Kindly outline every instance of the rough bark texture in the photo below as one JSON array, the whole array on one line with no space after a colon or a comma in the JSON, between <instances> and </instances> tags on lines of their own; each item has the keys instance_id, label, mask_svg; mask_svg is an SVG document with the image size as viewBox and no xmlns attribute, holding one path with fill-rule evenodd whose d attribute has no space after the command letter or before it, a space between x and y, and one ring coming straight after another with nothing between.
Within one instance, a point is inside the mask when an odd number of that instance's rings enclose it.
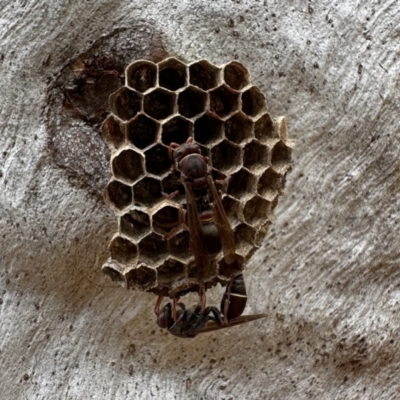
<instances>
[{"instance_id":1,"label":"rough bark texture","mask_svg":"<svg viewBox=\"0 0 400 400\"><path fill-rule=\"evenodd\" d=\"M400 289L398 212L400 205L399 183L400 162L398 29L396 19L400 11L400 3L388 0L341 2L321 1L286 2L245 0L229 1L53 1L0 1L1 134L0 145L1 326L0 331L1 397L6 399L160 399L341 398L386 399L399 397L398 369L400 364L399 311ZM49 102L48 87L75 57L118 28L131 28L133 45L124 54L117 39L113 47L127 58L151 57L149 49L190 61L206 58L219 65L236 58L250 69L253 82L266 94L272 116L287 115L290 136L297 140L285 197L276 209L276 221L261 249L253 258L245 272L249 298L247 312L268 312L268 319L185 341L157 329L153 312L155 295L122 290L101 273L100 267L108 255L107 245L115 229L116 219L97 194L106 178L100 144L91 152L77 154L78 140L75 134L60 136L60 146L71 158L55 155L52 139L58 133L49 126L48 116L56 105ZM79 110L87 134L97 135L96 122ZM139 35L140 24L152 28L147 40ZM216 302L220 295L216 290L211 297Z\"/></svg>"}]
</instances>

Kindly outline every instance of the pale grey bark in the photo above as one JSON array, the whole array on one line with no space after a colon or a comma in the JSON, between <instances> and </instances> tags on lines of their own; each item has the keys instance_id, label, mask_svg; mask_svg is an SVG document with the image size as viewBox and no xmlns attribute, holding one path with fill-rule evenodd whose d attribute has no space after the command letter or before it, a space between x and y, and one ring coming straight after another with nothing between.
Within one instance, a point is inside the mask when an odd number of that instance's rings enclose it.
<instances>
[{"instance_id":1,"label":"pale grey bark","mask_svg":"<svg viewBox=\"0 0 400 400\"><path fill-rule=\"evenodd\" d=\"M18 1L0 1L0 27L1 115L0 158L1 316L0 341L1 371L0 378L1 398L8 399L175 399L275 399L398 398L399 340L400 261L399 230L400 183L399 72L398 2L386 0L345 2L227 1ZM70 59L116 28L140 24L150 25L161 38L167 53L191 61L206 57L218 65L236 58L249 68L254 83L266 94L272 116L286 115L291 138L297 141L293 154L294 168L288 179L286 193L276 210L276 220L262 248L253 258L245 273L249 295L248 312L268 312L266 320L188 340L177 339L156 327L153 313L154 295L125 291L103 276L100 267L108 257L107 243L117 227L114 215L85 185L73 185L70 172L57 166L49 149L45 118L47 78L60 72ZM215 302L221 294L213 292Z\"/></svg>"}]
</instances>

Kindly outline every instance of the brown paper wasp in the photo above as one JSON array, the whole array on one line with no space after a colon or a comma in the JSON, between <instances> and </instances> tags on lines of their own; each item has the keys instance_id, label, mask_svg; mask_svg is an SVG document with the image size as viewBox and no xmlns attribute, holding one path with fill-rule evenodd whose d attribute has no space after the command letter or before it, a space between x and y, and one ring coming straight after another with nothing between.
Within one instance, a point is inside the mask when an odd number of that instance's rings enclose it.
<instances>
[{"instance_id":1,"label":"brown paper wasp","mask_svg":"<svg viewBox=\"0 0 400 400\"><path fill-rule=\"evenodd\" d=\"M184 186L186 195L186 208L187 222L190 235L190 244L194 257L199 268L207 269L210 259L222 250L224 254L225 261L230 264L236 260L234 235L222 204L220 195L215 186L214 181L211 176L211 168L208 163L208 158L201 155L201 151L199 145L190 137L187 142L181 145L174 143L169 144L169 155L174 164L174 168L181 173L181 180Z\"/></svg>"},{"instance_id":2,"label":"brown paper wasp","mask_svg":"<svg viewBox=\"0 0 400 400\"><path fill-rule=\"evenodd\" d=\"M197 267L201 271L208 271L210 264L210 260L222 250L224 255L225 262L233 267L235 271L243 270L236 255L236 247L234 234L223 206L220 195L211 176L211 168L208 163L208 159L201 155L200 146L194 142L193 138L189 138L186 143L181 145L174 143L169 144L169 155L174 165L174 169L180 172L186 195L186 211L190 240L190 245ZM158 325L163 328L168 328L169 332L180 337L193 337L200 333L226 328L267 316L263 314L241 316L246 304L247 298L243 275L240 274L231 278L221 302L221 312L215 307L206 307L205 288L200 289L200 304L191 309L186 309L183 303L178 303L178 299L172 295L172 302L160 309L164 294L160 295L155 308ZM185 219L180 217L182 225Z\"/></svg>"}]
</instances>

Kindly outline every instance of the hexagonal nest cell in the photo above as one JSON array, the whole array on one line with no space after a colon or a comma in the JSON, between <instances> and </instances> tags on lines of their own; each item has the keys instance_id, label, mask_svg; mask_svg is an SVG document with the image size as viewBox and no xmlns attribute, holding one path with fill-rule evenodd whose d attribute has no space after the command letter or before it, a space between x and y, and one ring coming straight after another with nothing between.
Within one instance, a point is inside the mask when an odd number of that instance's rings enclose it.
<instances>
[{"instance_id":1,"label":"hexagonal nest cell","mask_svg":"<svg viewBox=\"0 0 400 400\"><path fill-rule=\"evenodd\" d=\"M272 221L273 211L284 190L286 175L290 171L293 142L288 138L285 117L273 119L268 112L266 99L258 87L253 85L248 70L237 60L218 67L206 60L187 63L172 57L157 64L147 60L136 60L125 69L125 85L109 97L111 113L102 124L102 136L111 150L111 167L112 177L105 191L105 199L118 216L118 229L109 246L111 256L103 266L103 272L113 280L127 287L159 294L167 288L170 294L181 294L198 290L202 282L208 288L220 283L225 286L232 274L240 272L245 263L262 243ZM184 144L191 137L200 147L202 155L207 157L217 189L222 191L222 204L234 234L238 263L226 264L222 250L211 261L207 271L199 271L190 248L191 238L185 217L186 197L179 171L173 170L168 150L170 143Z\"/></svg>"}]
</instances>

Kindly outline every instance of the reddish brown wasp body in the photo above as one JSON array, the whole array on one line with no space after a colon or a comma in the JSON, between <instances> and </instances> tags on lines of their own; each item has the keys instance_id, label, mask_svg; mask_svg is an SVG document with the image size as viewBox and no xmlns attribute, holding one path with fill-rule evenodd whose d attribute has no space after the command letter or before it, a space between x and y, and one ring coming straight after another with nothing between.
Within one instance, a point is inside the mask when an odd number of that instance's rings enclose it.
<instances>
[{"instance_id":1,"label":"reddish brown wasp body","mask_svg":"<svg viewBox=\"0 0 400 400\"><path fill-rule=\"evenodd\" d=\"M169 155L174 164L174 168L181 173L181 180L184 186L186 195L186 211L190 240L190 245L197 267L201 271L209 271L210 262L222 249L225 262L232 266L232 271L240 271L242 268L236 255L236 246L233 232L211 175L211 168L208 163L208 159L202 156L199 145L190 138L182 145L171 143L169 147ZM188 310L183 303L178 303L178 297L171 296L172 302L167 304L160 310L161 303L166 292L160 295L156 304L155 311L157 318L157 324L162 328L167 328L170 333L179 337L194 337L198 334L226 328L255 320L267 316L263 314L242 316L247 300L245 285L243 275L239 274L231 279L222 298L220 311L215 307L206 307L205 289L204 285L200 290L200 304ZM180 218L183 224L184 218ZM172 237L175 232L168 236Z\"/></svg>"},{"instance_id":2,"label":"reddish brown wasp body","mask_svg":"<svg viewBox=\"0 0 400 400\"><path fill-rule=\"evenodd\" d=\"M234 235L227 217L218 192L211 176L211 168L208 163L208 159L202 156L200 148L197 143L193 142L193 138L189 138L182 146L172 142L169 147L169 154L171 159L174 163L174 168L181 173L181 180L185 188L186 196L186 204L187 220L191 241L191 247L198 267L207 270L210 259L222 250L224 254L225 261L230 264L236 260Z\"/></svg>"}]
</instances>

